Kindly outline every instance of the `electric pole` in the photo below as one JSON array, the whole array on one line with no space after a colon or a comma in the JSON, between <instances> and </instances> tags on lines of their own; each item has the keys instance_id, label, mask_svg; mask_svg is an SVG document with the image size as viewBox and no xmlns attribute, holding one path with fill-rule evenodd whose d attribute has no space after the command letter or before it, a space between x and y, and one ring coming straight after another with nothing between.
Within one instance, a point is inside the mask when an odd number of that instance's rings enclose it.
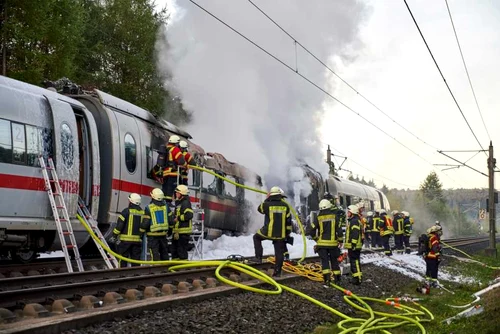
<instances>
[{"instance_id":1,"label":"electric pole","mask_svg":"<svg viewBox=\"0 0 500 334\"><path fill-rule=\"evenodd\" d=\"M488 165L489 179L489 235L490 239L489 242L489 248L485 250L489 256L497 257L496 240L496 210L494 182L494 171L496 164L496 160L493 155L493 148L492 143L490 140L489 151L489 156L487 160Z\"/></svg>"}]
</instances>

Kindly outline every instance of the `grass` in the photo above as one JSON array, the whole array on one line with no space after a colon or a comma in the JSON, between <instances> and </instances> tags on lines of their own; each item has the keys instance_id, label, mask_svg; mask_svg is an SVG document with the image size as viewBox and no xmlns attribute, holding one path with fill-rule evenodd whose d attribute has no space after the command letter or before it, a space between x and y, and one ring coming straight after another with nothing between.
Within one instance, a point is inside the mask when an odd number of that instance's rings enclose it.
<instances>
[{"instance_id":1,"label":"grass","mask_svg":"<svg viewBox=\"0 0 500 334\"><path fill-rule=\"evenodd\" d=\"M449 273L475 278L478 283L477 285L470 285L459 283L442 282L446 288L454 292L454 295L441 289L431 289L431 295L423 295L416 293L413 286L404 292L410 296L423 299L418 302L434 314L435 320L423 324L428 334L463 334L467 333L488 334L500 333L500 288L495 289L481 296L481 300L475 305L481 305L485 310L481 313L468 318L455 319L449 325L441 322L461 312L466 308L460 309L452 308L446 305L465 305L470 303L474 300L472 294L485 288L496 278L500 276L500 271L484 267L478 264L464 262L448 257L444 257L446 268ZM495 259L485 256L484 252L474 255L474 259L492 266L500 266L500 246L499 248L499 257ZM390 330L391 333L400 334L407 334L420 333L419 329L414 326L406 325ZM313 332L317 334L335 334L339 332L335 324L330 326L320 326ZM375 311L381 307L372 305ZM380 311L389 312L387 308ZM367 315L357 315L365 318Z\"/></svg>"}]
</instances>

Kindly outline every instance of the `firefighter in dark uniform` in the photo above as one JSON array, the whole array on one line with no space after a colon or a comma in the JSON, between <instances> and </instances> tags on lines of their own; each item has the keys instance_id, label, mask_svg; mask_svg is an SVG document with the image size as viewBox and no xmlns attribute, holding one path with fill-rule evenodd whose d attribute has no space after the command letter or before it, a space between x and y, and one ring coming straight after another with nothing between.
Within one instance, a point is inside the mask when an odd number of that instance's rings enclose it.
<instances>
[{"instance_id":1,"label":"firefighter in dark uniform","mask_svg":"<svg viewBox=\"0 0 500 334\"><path fill-rule=\"evenodd\" d=\"M441 247L440 238L442 234L442 230L441 226L435 225L427 230L428 240L429 238L427 247L428 251L424 256L426 264L426 277L430 282L431 287L435 287L439 285L437 280L438 272L438 268L440 261Z\"/></svg>"},{"instance_id":2,"label":"firefighter in dark uniform","mask_svg":"<svg viewBox=\"0 0 500 334\"><path fill-rule=\"evenodd\" d=\"M359 207L356 205L350 205L348 208L348 221L346 225L346 232L345 239L344 248L348 250L348 255L350 260L350 264L352 276L352 283L357 285L361 284L362 272L361 273L360 260L361 251L363 244L362 227L359 218Z\"/></svg>"},{"instance_id":3,"label":"firefighter in dark uniform","mask_svg":"<svg viewBox=\"0 0 500 334\"><path fill-rule=\"evenodd\" d=\"M405 251L406 255L411 253L410 244L410 239L412 232L413 225L410 216L409 212L405 211L401 211L404 218L403 229L404 233L403 242L404 240Z\"/></svg>"},{"instance_id":4,"label":"firefighter in dark uniform","mask_svg":"<svg viewBox=\"0 0 500 334\"><path fill-rule=\"evenodd\" d=\"M392 256L392 251L389 244L390 237L392 236L393 232L392 220L387 215L386 211L382 208L380 211L380 218L379 227L380 235L382 239L382 243L384 248L384 254L388 256Z\"/></svg>"},{"instance_id":5,"label":"firefighter in dark uniform","mask_svg":"<svg viewBox=\"0 0 500 334\"><path fill-rule=\"evenodd\" d=\"M146 206L144 215L141 224L141 233L146 233L147 239L148 250L151 256L152 261L168 260L169 258L168 240L166 238L169 229L168 212L168 208L164 199L164 195L161 189L156 188L151 191L152 200L150 204Z\"/></svg>"},{"instance_id":6,"label":"firefighter in dark uniform","mask_svg":"<svg viewBox=\"0 0 500 334\"><path fill-rule=\"evenodd\" d=\"M373 222L372 243L372 247L382 247L383 244L382 241L379 228L381 220L380 215L380 210L376 209L373 216Z\"/></svg>"},{"instance_id":7,"label":"firefighter in dark uniform","mask_svg":"<svg viewBox=\"0 0 500 334\"><path fill-rule=\"evenodd\" d=\"M324 195L324 199L325 199L329 200L332 204L332 210L336 213L339 222L342 227L345 228L346 222L346 218L344 209L340 206L339 199L338 195L333 196L328 192L327 191Z\"/></svg>"},{"instance_id":8,"label":"firefighter in dark uniform","mask_svg":"<svg viewBox=\"0 0 500 334\"><path fill-rule=\"evenodd\" d=\"M316 241L315 250L316 248L321 260L323 278L325 286L329 286L331 281L331 273L333 272L335 283L339 284L341 277L341 273L339 264L337 259L340 255L339 243L341 243L343 239L343 232L336 213L333 209L332 203L326 199L322 199L319 204L319 212L317 216L308 228L308 235L312 236Z\"/></svg>"},{"instance_id":9,"label":"firefighter in dark uniform","mask_svg":"<svg viewBox=\"0 0 500 334\"><path fill-rule=\"evenodd\" d=\"M262 262L263 253L262 240L273 240L274 251L276 259L273 277L280 277L283 264L286 247L286 240L287 236L291 230L292 223L291 216L291 211L288 205L283 199L285 197L283 190L279 187L275 186L271 188L265 201L259 205L258 212L265 215L264 222L264 226L254 234L253 239L255 252L255 256L258 262Z\"/></svg>"},{"instance_id":10,"label":"firefighter in dark uniform","mask_svg":"<svg viewBox=\"0 0 500 334\"><path fill-rule=\"evenodd\" d=\"M181 140L179 144L180 149L184 157L184 160L186 164L186 167L180 167L180 184L186 185L187 187L188 183L188 173L189 171L188 166L191 165L196 165L196 164L193 157L188 151L188 143L185 141Z\"/></svg>"},{"instance_id":11,"label":"firefighter in dark uniform","mask_svg":"<svg viewBox=\"0 0 500 334\"><path fill-rule=\"evenodd\" d=\"M142 241L140 229L141 222L144 212L141 207L141 196L135 193L133 193L128 196L129 202L129 206L123 210L118 218L116 226L113 231L113 235L109 240L110 243L115 243L116 247L117 253L125 257L136 260L140 260L142 249ZM120 267L127 267L127 262L120 260ZM139 266L139 264L132 263L131 266Z\"/></svg>"},{"instance_id":12,"label":"firefighter in dark uniform","mask_svg":"<svg viewBox=\"0 0 500 334\"><path fill-rule=\"evenodd\" d=\"M379 233L379 232L377 224L377 220L374 219L374 214L372 211L368 211L367 214L367 221L365 233L370 236L370 247L375 248L377 244Z\"/></svg>"},{"instance_id":13,"label":"firefighter in dark uniform","mask_svg":"<svg viewBox=\"0 0 500 334\"><path fill-rule=\"evenodd\" d=\"M172 259L188 260L188 251L190 235L192 234L192 226L193 212L190 200L188 187L184 185L178 185L175 190L175 202L174 225L172 230L173 234L172 241Z\"/></svg>"},{"instance_id":14,"label":"firefighter in dark uniform","mask_svg":"<svg viewBox=\"0 0 500 334\"><path fill-rule=\"evenodd\" d=\"M165 148L162 146L163 151L159 152L157 163L154 170L157 177L161 173L162 181L162 189L166 202L171 204L174 191L177 185L177 179L179 175L179 166L185 166L184 156L179 147L180 137L176 135L171 135Z\"/></svg>"},{"instance_id":15,"label":"firefighter in dark uniform","mask_svg":"<svg viewBox=\"0 0 500 334\"><path fill-rule=\"evenodd\" d=\"M404 218L402 214L401 214L396 210L394 210L393 212L392 210L393 218L394 235L395 241L395 246L396 250L403 250L404 232Z\"/></svg>"}]
</instances>

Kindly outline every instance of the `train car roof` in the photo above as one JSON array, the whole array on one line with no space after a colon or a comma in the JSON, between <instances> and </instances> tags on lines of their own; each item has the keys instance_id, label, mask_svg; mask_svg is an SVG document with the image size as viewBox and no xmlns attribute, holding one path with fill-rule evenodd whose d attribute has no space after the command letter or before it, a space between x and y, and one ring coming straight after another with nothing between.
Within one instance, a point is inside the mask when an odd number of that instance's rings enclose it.
<instances>
[{"instance_id":1,"label":"train car roof","mask_svg":"<svg viewBox=\"0 0 500 334\"><path fill-rule=\"evenodd\" d=\"M84 109L85 107L82 103L72 98L58 93L51 90L27 83L23 82L10 78L0 75L0 85L3 86L12 88L22 92L25 92L37 95L45 96L60 100L68 103L74 106Z\"/></svg>"},{"instance_id":2,"label":"train car roof","mask_svg":"<svg viewBox=\"0 0 500 334\"><path fill-rule=\"evenodd\" d=\"M106 106L114 108L151 123L156 124L162 127L166 130L180 135L186 138L191 139L192 137L189 133L181 129L175 125L165 120L156 117L148 111L133 104L127 101L121 99L110 94L104 92L97 89L94 89L101 103Z\"/></svg>"},{"instance_id":3,"label":"train car roof","mask_svg":"<svg viewBox=\"0 0 500 334\"><path fill-rule=\"evenodd\" d=\"M334 179L336 181L334 185L338 193L342 193L356 195L363 198L378 198L378 189L365 185L361 184L357 182L346 179L342 179L335 176L330 176L329 180L329 188Z\"/></svg>"}]
</instances>

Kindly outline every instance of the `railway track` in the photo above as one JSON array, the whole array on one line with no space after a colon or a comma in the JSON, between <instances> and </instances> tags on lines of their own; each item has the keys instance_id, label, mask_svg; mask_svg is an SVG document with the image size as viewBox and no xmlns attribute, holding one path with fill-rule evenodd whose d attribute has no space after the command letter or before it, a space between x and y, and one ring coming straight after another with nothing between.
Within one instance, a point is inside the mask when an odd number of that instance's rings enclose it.
<instances>
[{"instance_id":1,"label":"railway track","mask_svg":"<svg viewBox=\"0 0 500 334\"><path fill-rule=\"evenodd\" d=\"M37 332L50 333L73 328L79 324L85 324L126 314L138 309L142 310L159 308L192 298L200 299L237 292L239 289L220 284L215 277L213 268L200 268L175 272L170 272L167 266L144 266L109 270L96 270L83 272L54 274L47 276L26 276L0 279L0 333L27 333L37 327ZM250 285L258 285L262 283L232 269L222 269L222 275L230 280ZM475 244L482 244L488 242L488 237L454 239L445 241L453 247L464 247ZM253 264L259 270L270 273L272 269L272 263ZM297 279L294 275L283 275L282 280ZM318 262L318 257L307 258L307 261Z\"/></svg>"}]
</instances>

